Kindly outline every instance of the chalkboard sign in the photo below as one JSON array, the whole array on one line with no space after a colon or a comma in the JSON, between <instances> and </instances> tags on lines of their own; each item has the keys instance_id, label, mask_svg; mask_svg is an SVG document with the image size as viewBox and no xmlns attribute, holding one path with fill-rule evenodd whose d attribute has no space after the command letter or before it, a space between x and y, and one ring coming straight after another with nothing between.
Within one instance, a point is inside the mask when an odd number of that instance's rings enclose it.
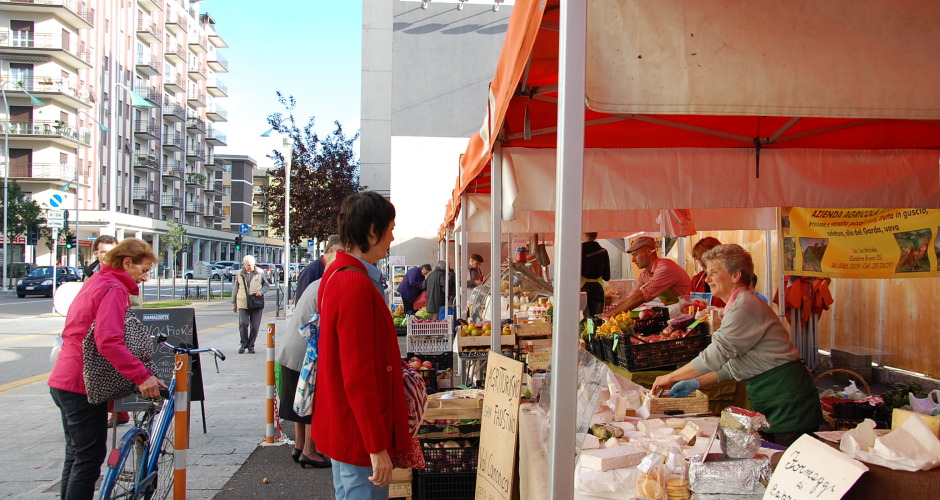
<instances>
[{"instance_id":1,"label":"chalkboard sign","mask_svg":"<svg viewBox=\"0 0 940 500\"><path fill-rule=\"evenodd\" d=\"M164 308L162 309L131 309L132 314L136 315L153 335L161 334L166 336L169 343L177 346L190 347L199 347L196 329L194 308ZM156 367L158 378L168 385L173 376L175 360L175 355L170 349L160 344L154 344L154 363ZM204 393L200 359L197 355L192 357L191 363L190 390L190 400L204 401ZM117 402L117 409L123 411L137 408L136 400L133 396Z\"/></svg>"}]
</instances>

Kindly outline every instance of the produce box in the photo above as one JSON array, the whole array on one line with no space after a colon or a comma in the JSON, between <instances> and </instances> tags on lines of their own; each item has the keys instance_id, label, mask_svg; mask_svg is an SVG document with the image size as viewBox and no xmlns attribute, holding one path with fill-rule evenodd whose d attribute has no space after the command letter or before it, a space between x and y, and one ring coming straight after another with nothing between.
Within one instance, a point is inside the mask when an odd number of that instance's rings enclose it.
<instances>
[{"instance_id":1,"label":"produce box","mask_svg":"<svg viewBox=\"0 0 940 500\"><path fill-rule=\"evenodd\" d=\"M696 334L681 338L647 343L633 344L627 338L617 344L617 365L630 371L637 371L685 363L693 359L710 343L711 337L703 334Z\"/></svg>"},{"instance_id":2,"label":"produce box","mask_svg":"<svg viewBox=\"0 0 940 500\"><path fill-rule=\"evenodd\" d=\"M389 498L410 498L412 495L412 482L413 478L411 469L403 469L397 468L392 471L391 481L389 485Z\"/></svg>"},{"instance_id":3,"label":"produce box","mask_svg":"<svg viewBox=\"0 0 940 500\"><path fill-rule=\"evenodd\" d=\"M474 499L477 474L473 472L435 474L417 470L414 475L414 494L416 499L425 500L470 500Z\"/></svg>"},{"instance_id":4,"label":"produce box","mask_svg":"<svg viewBox=\"0 0 940 500\"><path fill-rule=\"evenodd\" d=\"M423 377L428 394L435 393L443 389L449 389L452 385L453 363L453 352L445 352L441 354L433 354L413 353L409 352L405 358L406 362L412 362L416 359L422 363L420 368L415 368ZM428 362L431 366L427 367Z\"/></svg>"},{"instance_id":5,"label":"produce box","mask_svg":"<svg viewBox=\"0 0 940 500\"><path fill-rule=\"evenodd\" d=\"M552 326L550 323L543 321L537 321L530 323L523 323L515 326L516 334L519 338L530 337L546 337L552 335Z\"/></svg>"},{"instance_id":6,"label":"produce box","mask_svg":"<svg viewBox=\"0 0 940 500\"><path fill-rule=\"evenodd\" d=\"M409 316L407 320L407 351L415 353L437 353L451 351L451 340L453 328L452 318L443 321L431 320L422 320L418 319L413 316Z\"/></svg>"},{"instance_id":7,"label":"produce box","mask_svg":"<svg viewBox=\"0 0 940 500\"><path fill-rule=\"evenodd\" d=\"M476 389L469 389L465 390L458 390L429 395L427 408L423 419L430 424L442 420L458 420L474 419L478 420L482 418L483 391ZM453 393L455 399L443 399L443 395Z\"/></svg>"},{"instance_id":8,"label":"produce box","mask_svg":"<svg viewBox=\"0 0 940 500\"><path fill-rule=\"evenodd\" d=\"M458 347L461 348L472 346L489 346L491 343L491 336L459 336L457 339ZM516 341L516 335L500 335L500 345L515 345Z\"/></svg>"},{"instance_id":9,"label":"produce box","mask_svg":"<svg viewBox=\"0 0 940 500\"><path fill-rule=\"evenodd\" d=\"M450 473L476 472L479 452L479 438L470 438L468 439L426 440L421 440L424 457L427 465L423 472L430 474L435 473L441 474Z\"/></svg>"},{"instance_id":10,"label":"produce box","mask_svg":"<svg viewBox=\"0 0 940 500\"><path fill-rule=\"evenodd\" d=\"M691 414L709 412L708 401L708 397L701 390L697 390L688 396L683 398L659 397L650 395L651 399L650 410L650 414L662 414L668 411L680 411Z\"/></svg>"}]
</instances>

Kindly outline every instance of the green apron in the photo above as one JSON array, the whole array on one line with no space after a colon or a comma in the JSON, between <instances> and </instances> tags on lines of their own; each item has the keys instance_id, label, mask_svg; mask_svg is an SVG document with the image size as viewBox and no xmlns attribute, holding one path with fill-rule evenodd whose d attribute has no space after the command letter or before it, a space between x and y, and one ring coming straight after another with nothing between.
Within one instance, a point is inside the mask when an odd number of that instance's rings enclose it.
<instances>
[{"instance_id":1,"label":"green apron","mask_svg":"<svg viewBox=\"0 0 940 500\"><path fill-rule=\"evenodd\" d=\"M771 369L746 381L747 392L753 410L765 415L771 427L765 431L773 434L795 432L815 432L823 422L822 413L819 396L813 377L801 361L795 360Z\"/></svg>"}]
</instances>

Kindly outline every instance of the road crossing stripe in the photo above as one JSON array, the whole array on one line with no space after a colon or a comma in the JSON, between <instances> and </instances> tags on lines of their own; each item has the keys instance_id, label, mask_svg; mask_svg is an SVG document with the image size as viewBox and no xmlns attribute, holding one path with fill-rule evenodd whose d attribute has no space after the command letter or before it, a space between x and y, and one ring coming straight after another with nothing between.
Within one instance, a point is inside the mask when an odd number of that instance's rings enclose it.
<instances>
[{"instance_id":1,"label":"road crossing stripe","mask_svg":"<svg viewBox=\"0 0 940 500\"><path fill-rule=\"evenodd\" d=\"M30 384L34 382L42 381L47 380L51 372L46 373L42 374L1 385L0 386L0 393L18 388L22 386Z\"/></svg>"}]
</instances>

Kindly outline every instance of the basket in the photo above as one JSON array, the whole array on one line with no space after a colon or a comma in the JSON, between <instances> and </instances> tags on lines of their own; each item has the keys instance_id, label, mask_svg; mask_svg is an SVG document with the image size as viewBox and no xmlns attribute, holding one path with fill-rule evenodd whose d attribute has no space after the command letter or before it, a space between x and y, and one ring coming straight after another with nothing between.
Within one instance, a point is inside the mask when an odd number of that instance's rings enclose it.
<instances>
[{"instance_id":1,"label":"basket","mask_svg":"<svg viewBox=\"0 0 940 500\"><path fill-rule=\"evenodd\" d=\"M413 316L409 316L407 323L407 331L406 340L408 352L417 353L438 353L451 351L451 342L453 327L451 318L444 321L428 320L424 320L420 322Z\"/></svg>"},{"instance_id":2,"label":"basket","mask_svg":"<svg viewBox=\"0 0 940 500\"><path fill-rule=\"evenodd\" d=\"M651 319L635 320L633 327L635 332L640 335L659 334L668 326L668 320L655 318Z\"/></svg>"},{"instance_id":3,"label":"basket","mask_svg":"<svg viewBox=\"0 0 940 500\"><path fill-rule=\"evenodd\" d=\"M476 472L478 459L479 447L477 442L474 446L454 448L437 448L421 447L427 464L424 473L429 474L446 474ZM422 443L436 443L440 441L422 441Z\"/></svg>"},{"instance_id":4,"label":"basket","mask_svg":"<svg viewBox=\"0 0 940 500\"><path fill-rule=\"evenodd\" d=\"M472 500L475 494L477 474L473 472L442 474L427 473L420 470L415 470L413 482L415 499L424 500Z\"/></svg>"},{"instance_id":5,"label":"basket","mask_svg":"<svg viewBox=\"0 0 940 500\"><path fill-rule=\"evenodd\" d=\"M668 411L681 411L688 414L705 413L709 411L708 402L708 397L701 390L697 390L685 398L657 397L651 395L650 414L662 414Z\"/></svg>"},{"instance_id":6,"label":"basket","mask_svg":"<svg viewBox=\"0 0 940 500\"><path fill-rule=\"evenodd\" d=\"M836 429L840 429L842 422L838 422L834 415L835 411L834 406L844 403L848 403L855 400L830 396L820 398L823 416L824 420L831 426ZM820 374L816 377L815 381L817 385L826 376L839 373L847 375L851 378L858 380L864 387L865 393L871 395L871 390L869 385L865 379L860 375L853 371L845 369L831 369Z\"/></svg>"},{"instance_id":7,"label":"basket","mask_svg":"<svg viewBox=\"0 0 940 500\"><path fill-rule=\"evenodd\" d=\"M626 339L617 345L617 365L631 372L686 363L694 358L710 344L711 337L702 333L677 339L639 344L632 344Z\"/></svg>"}]
</instances>

